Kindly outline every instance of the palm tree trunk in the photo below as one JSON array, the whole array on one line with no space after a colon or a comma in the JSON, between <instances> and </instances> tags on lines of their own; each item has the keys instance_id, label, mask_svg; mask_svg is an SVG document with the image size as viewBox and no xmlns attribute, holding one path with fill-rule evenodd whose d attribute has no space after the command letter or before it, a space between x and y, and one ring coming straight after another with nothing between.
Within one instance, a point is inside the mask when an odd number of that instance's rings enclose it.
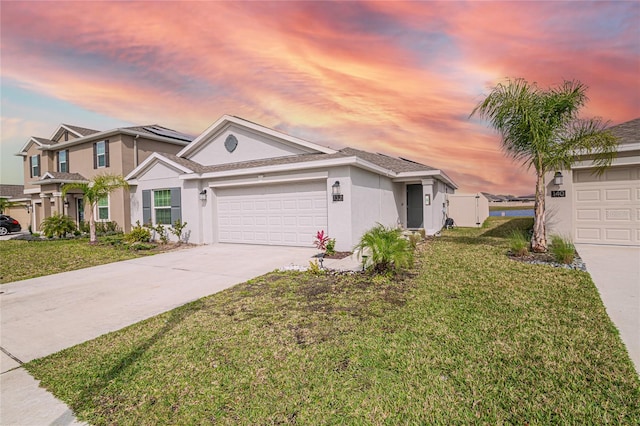
<instances>
[{"instance_id":1,"label":"palm tree trunk","mask_svg":"<svg viewBox=\"0 0 640 426\"><path fill-rule=\"evenodd\" d=\"M90 239L90 243L96 243L97 241L96 231L96 227L94 215L94 211L93 206L89 203L88 215L89 217Z\"/></svg>"},{"instance_id":2,"label":"palm tree trunk","mask_svg":"<svg viewBox=\"0 0 640 426\"><path fill-rule=\"evenodd\" d=\"M533 252L543 253L547 251L546 229L545 224L545 192L544 171L537 171L536 191L534 209L534 225L531 246Z\"/></svg>"}]
</instances>

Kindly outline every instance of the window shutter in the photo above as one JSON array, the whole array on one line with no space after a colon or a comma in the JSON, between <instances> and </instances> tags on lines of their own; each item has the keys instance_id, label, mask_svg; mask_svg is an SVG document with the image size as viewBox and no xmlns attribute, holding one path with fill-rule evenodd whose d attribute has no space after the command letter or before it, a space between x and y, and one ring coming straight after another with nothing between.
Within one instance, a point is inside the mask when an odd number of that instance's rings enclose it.
<instances>
[{"instance_id":1,"label":"window shutter","mask_svg":"<svg viewBox=\"0 0 640 426\"><path fill-rule=\"evenodd\" d=\"M60 151L58 151L57 150L56 155L57 171L60 172Z\"/></svg>"},{"instance_id":2,"label":"window shutter","mask_svg":"<svg viewBox=\"0 0 640 426\"><path fill-rule=\"evenodd\" d=\"M31 157L26 157L26 160L28 164L28 166L30 173L30 178L33 178L33 174L32 159Z\"/></svg>"},{"instance_id":3,"label":"window shutter","mask_svg":"<svg viewBox=\"0 0 640 426\"><path fill-rule=\"evenodd\" d=\"M38 154L37 157L37 168L38 176L40 176L42 175L41 168L41 155Z\"/></svg>"},{"instance_id":4,"label":"window shutter","mask_svg":"<svg viewBox=\"0 0 640 426\"><path fill-rule=\"evenodd\" d=\"M93 145L93 168L96 169L97 169L97 143L94 142Z\"/></svg>"},{"instance_id":5,"label":"window shutter","mask_svg":"<svg viewBox=\"0 0 640 426\"><path fill-rule=\"evenodd\" d=\"M150 224L151 222L151 191L149 190L143 190L142 193L143 220L143 224Z\"/></svg>"},{"instance_id":6,"label":"window shutter","mask_svg":"<svg viewBox=\"0 0 640 426\"><path fill-rule=\"evenodd\" d=\"M174 224L177 220L181 220L181 187L170 188L171 192L171 223Z\"/></svg>"},{"instance_id":7,"label":"window shutter","mask_svg":"<svg viewBox=\"0 0 640 426\"><path fill-rule=\"evenodd\" d=\"M107 140L105 140L105 167L109 167L110 166L109 161L109 141Z\"/></svg>"},{"instance_id":8,"label":"window shutter","mask_svg":"<svg viewBox=\"0 0 640 426\"><path fill-rule=\"evenodd\" d=\"M67 148L66 153L66 171L69 172L70 172L70 158L69 151Z\"/></svg>"}]
</instances>

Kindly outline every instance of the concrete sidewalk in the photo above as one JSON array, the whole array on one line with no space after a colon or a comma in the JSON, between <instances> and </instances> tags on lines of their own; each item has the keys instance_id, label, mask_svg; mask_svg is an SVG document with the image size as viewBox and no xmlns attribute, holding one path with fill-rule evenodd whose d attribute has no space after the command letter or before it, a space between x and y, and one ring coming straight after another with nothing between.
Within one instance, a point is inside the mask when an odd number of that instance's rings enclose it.
<instances>
[{"instance_id":1,"label":"concrete sidewalk","mask_svg":"<svg viewBox=\"0 0 640 426\"><path fill-rule=\"evenodd\" d=\"M73 424L75 420L66 406L45 391L37 387L37 382L18 366L25 362L48 355L177 307L189 302L220 291L264 273L291 265L307 265L317 250L310 248L218 244L188 249L1 285L0 303L2 307L1 328L0 425L51 424Z\"/></svg>"},{"instance_id":2,"label":"concrete sidewalk","mask_svg":"<svg viewBox=\"0 0 640 426\"><path fill-rule=\"evenodd\" d=\"M611 246L601 245L576 244L576 249L583 260L600 294L608 314L616 326L639 375L640 375L640 247Z\"/></svg>"}]
</instances>

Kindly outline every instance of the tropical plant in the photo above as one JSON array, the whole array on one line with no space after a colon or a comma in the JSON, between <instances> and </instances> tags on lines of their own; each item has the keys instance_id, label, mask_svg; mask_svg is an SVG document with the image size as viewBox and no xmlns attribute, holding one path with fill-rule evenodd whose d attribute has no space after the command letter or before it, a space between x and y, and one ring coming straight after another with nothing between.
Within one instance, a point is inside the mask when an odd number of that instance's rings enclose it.
<instances>
[{"instance_id":1,"label":"tropical plant","mask_svg":"<svg viewBox=\"0 0 640 426\"><path fill-rule=\"evenodd\" d=\"M411 266L413 262L413 250L409 241L402 237L401 230L396 228L388 228L380 224L374 227L362 235L359 244L353 249L358 253L358 257L363 260L364 268L377 273L398 272Z\"/></svg>"},{"instance_id":2,"label":"tropical plant","mask_svg":"<svg viewBox=\"0 0 640 426\"><path fill-rule=\"evenodd\" d=\"M57 237L62 238L68 234L72 234L76 229L75 222L69 216L58 214L54 214L44 219L40 226L42 231L47 238Z\"/></svg>"},{"instance_id":3,"label":"tropical plant","mask_svg":"<svg viewBox=\"0 0 640 426\"><path fill-rule=\"evenodd\" d=\"M314 244L317 249L322 251L326 251L326 246L328 242L330 239L327 233L326 235L323 229L319 231L318 230L315 238L314 243Z\"/></svg>"},{"instance_id":4,"label":"tropical plant","mask_svg":"<svg viewBox=\"0 0 640 426\"><path fill-rule=\"evenodd\" d=\"M510 249L511 254L516 257L522 257L527 255L529 250L530 242L528 236L526 232L521 230L513 230L508 237Z\"/></svg>"},{"instance_id":5,"label":"tropical plant","mask_svg":"<svg viewBox=\"0 0 640 426\"><path fill-rule=\"evenodd\" d=\"M575 257L575 247L571 241L558 235L552 235L551 238L551 251L554 257L557 262L566 264L570 264L574 261Z\"/></svg>"},{"instance_id":6,"label":"tropical plant","mask_svg":"<svg viewBox=\"0 0 640 426\"><path fill-rule=\"evenodd\" d=\"M64 197L68 191L76 189L82 191L85 204L88 208L84 209L88 217L89 225L90 243L94 244L97 242L96 229L96 224L94 211L99 200L109 196L110 193L120 188L128 188L128 184L122 175L102 174L96 176L87 182L79 182L67 183L62 186L62 193Z\"/></svg>"},{"instance_id":7,"label":"tropical plant","mask_svg":"<svg viewBox=\"0 0 640 426\"><path fill-rule=\"evenodd\" d=\"M502 138L502 147L508 156L535 170L536 176L536 189L534 211L534 227L531 245L533 252L547 252L547 241L545 223L545 173L569 169L576 160L578 155L592 155L594 163L600 174L611 164L616 152L617 140L610 132L605 130L606 123L597 118L579 119L578 113L588 100L586 93L587 87L578 81L565 81L556 87L543 90L523 79L509 79L504 83L500 83L492 89L490 94L473 109L471 116L476 115L489 120L490 126L499 132Z\"/></svg>"}]
</instances>

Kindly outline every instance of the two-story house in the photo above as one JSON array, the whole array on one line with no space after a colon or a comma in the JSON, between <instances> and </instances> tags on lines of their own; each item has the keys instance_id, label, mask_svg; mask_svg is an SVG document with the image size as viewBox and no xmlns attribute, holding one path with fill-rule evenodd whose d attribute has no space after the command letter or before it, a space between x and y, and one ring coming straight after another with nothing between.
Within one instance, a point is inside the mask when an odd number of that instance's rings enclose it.
<instances>
[{"instance_id":1,"label":"two-story house","mask_svg":"<svg viewBox=\"0 0 640 426\"><path fill-rule=\"evenodd\" d=\"M65 214L75 219L78 224L84 220L84 201L81 191L71 191L62 197L62 185L71 182L87 182L96 175L106 173L125 176L129 173L154 152L176 154L192 140L192 136L157 125L129 127L100 131L61 123L50 138L31 137L17 155L22 156L24 165L24 193L28 200L28 209L30 213L30 221L22 227L31 226L34 231L38 230L43 219L55 214ZM119 189L97 203L95 215L97 220L115 222L126 232L131 228L130 199L128 190Z\"/></svg>"}]
</instances>

